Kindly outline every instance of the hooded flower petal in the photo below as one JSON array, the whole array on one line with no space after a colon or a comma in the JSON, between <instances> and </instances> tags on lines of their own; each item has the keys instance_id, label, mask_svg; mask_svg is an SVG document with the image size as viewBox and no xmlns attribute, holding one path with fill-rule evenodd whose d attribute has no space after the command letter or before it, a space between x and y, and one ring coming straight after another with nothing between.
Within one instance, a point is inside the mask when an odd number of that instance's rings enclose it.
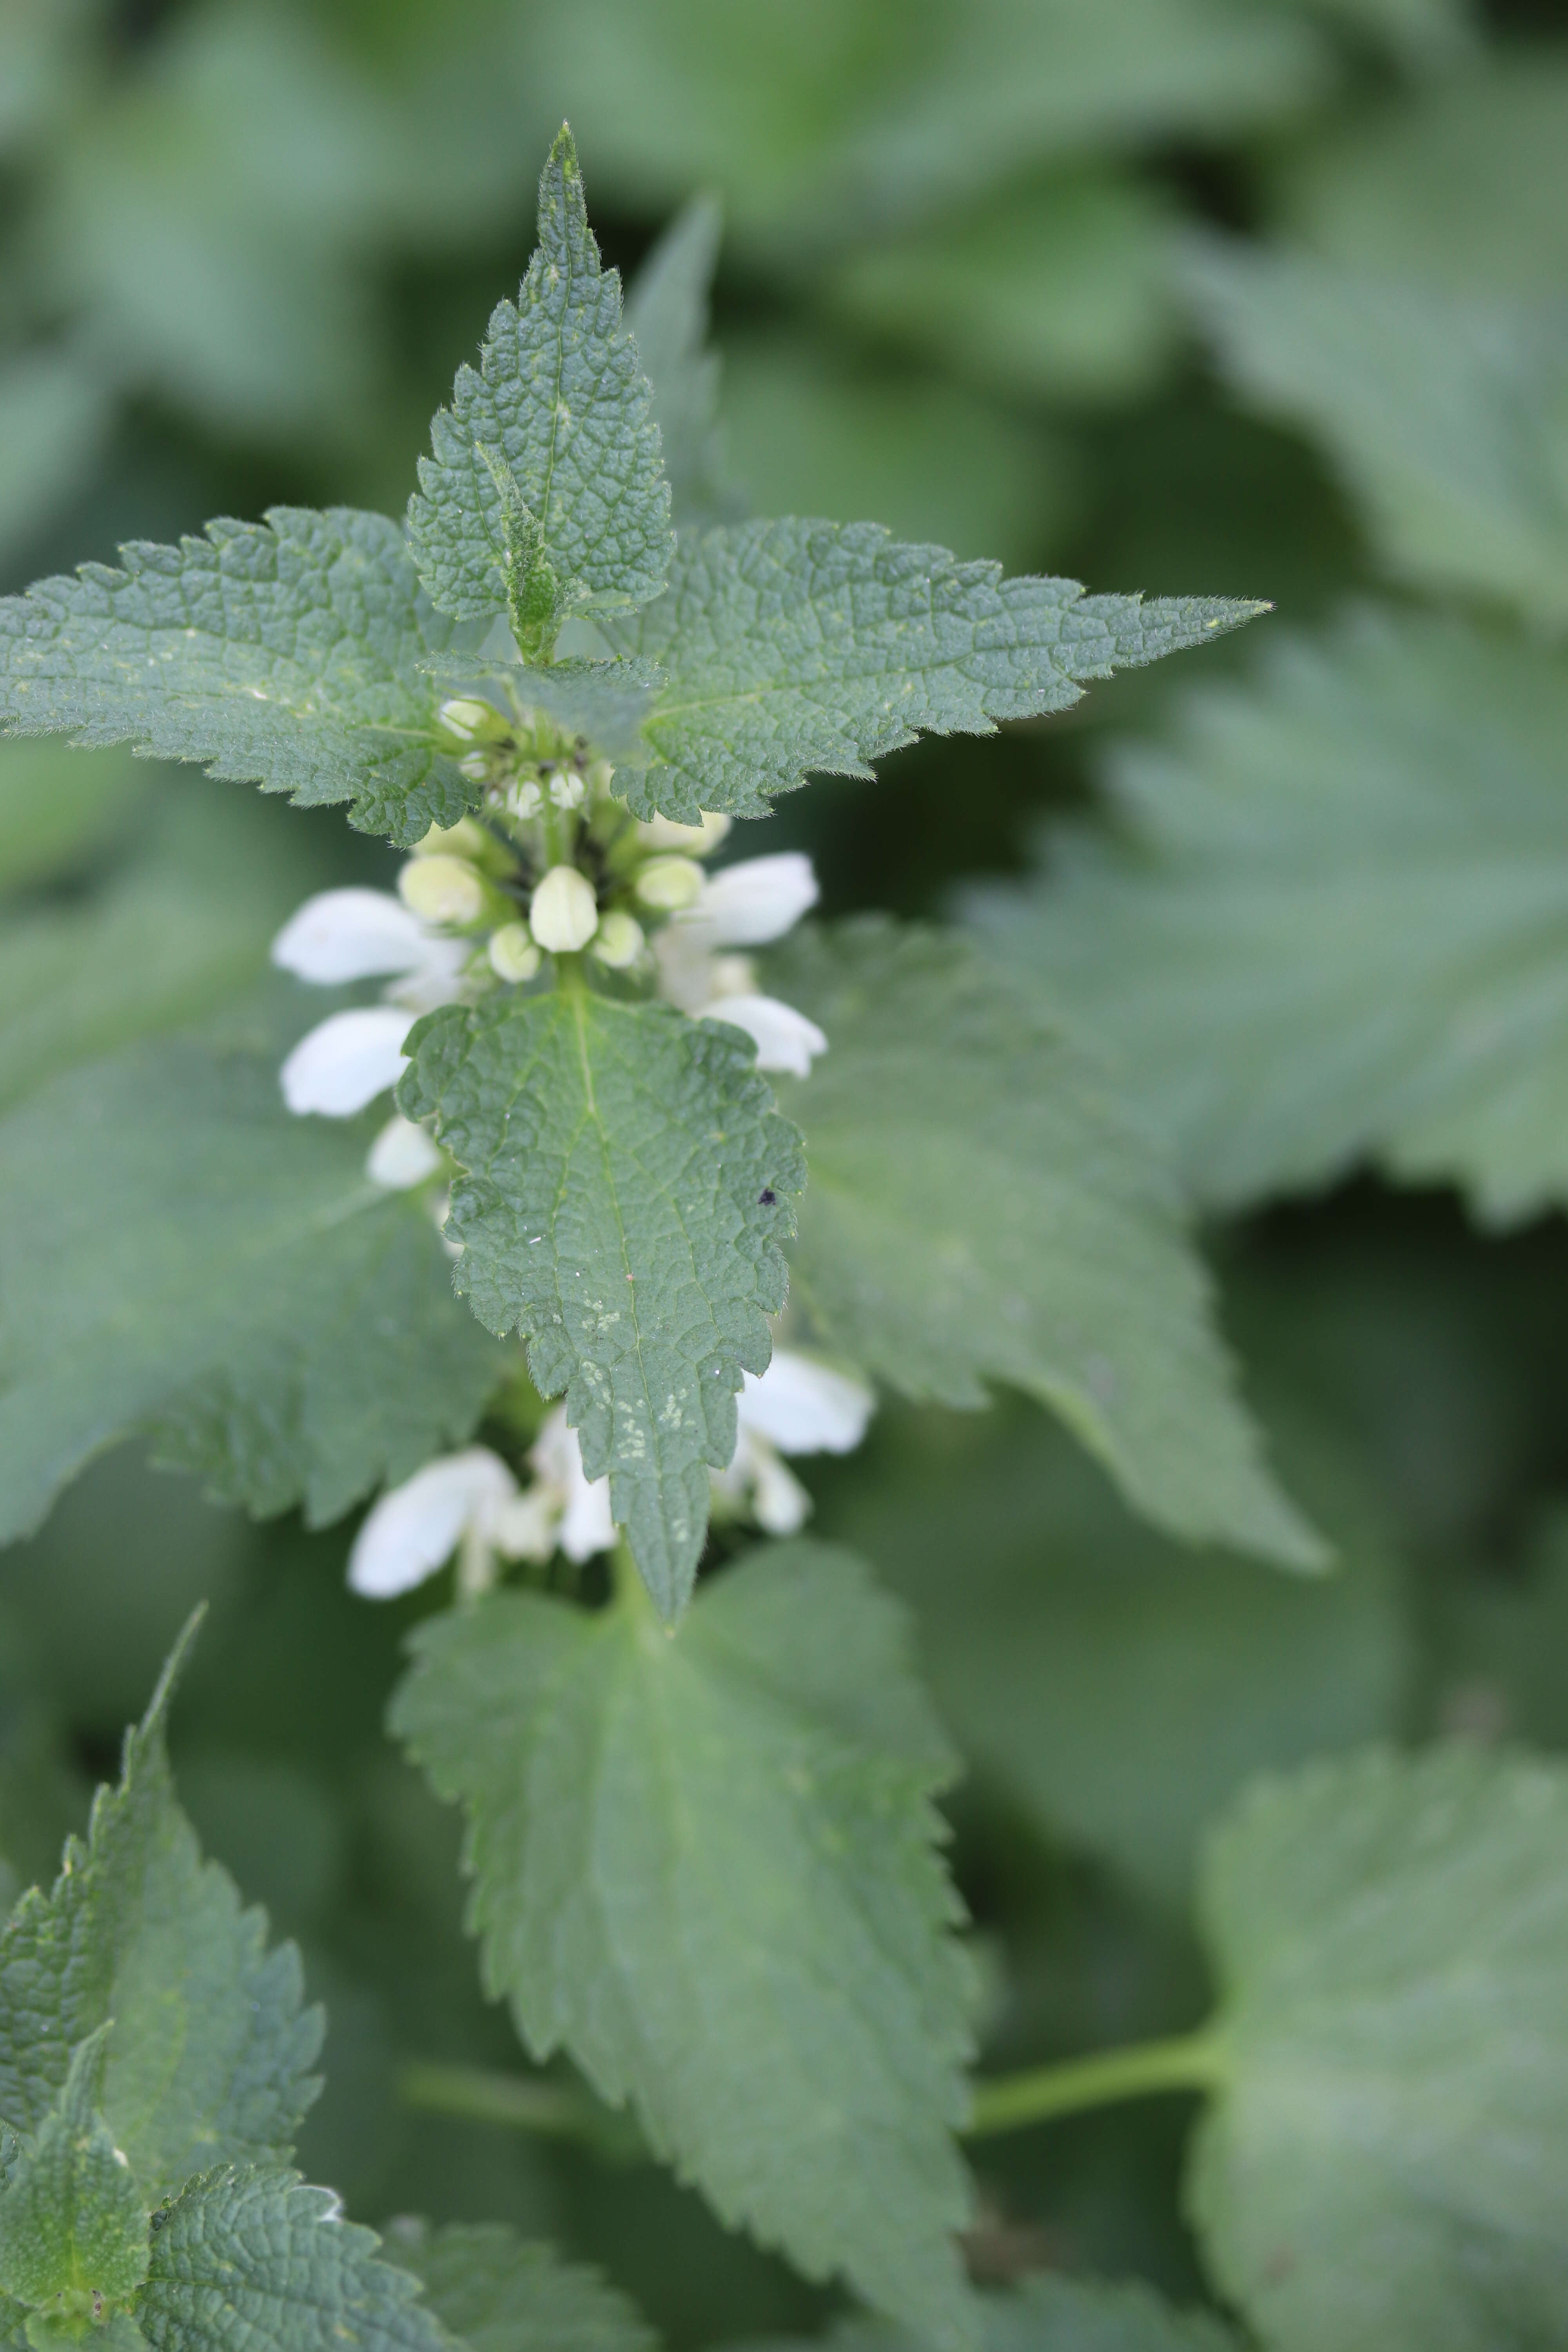
<instances>
[{"instance_id":1,"label":"hooded flower petal","mask_svg":"<svg viewBox=\"0 0 1568 2352\"><path fill-rule=\"evenodd\" d=\"M778 1537L795 1533L812 1511L812 1498L789 1470L766 1438L742 1426L728 1469L710 1474L715 1502L739 1511L749 1511L764 1531Z\"/></svg>"},{"instance_id":2,"label":"hooded flower petal","mask_svg":"<svg viewBox=\"0 0 1568 2352\"><path fill-rule=\"evenodd\" d=\"M816 901L820 892L809 856L792 850L737 863L704 878L701 893L693 906L675 919L698 933L708 946L740 947L762 944L783 936Z\"/></svg>"},{"instance_id":3,"label":"hooded flower petal","mask_svg":"<svg viewBox=\"0 0 1568 2352\"><path fill-rule=\"evenodd\" d=\"M782 1002L761 993L720 996L700 1009L703 1016L732 1024L752 1036L757 1046L758 1069L784 1071L803 1078L809 1074L813 1055L827 1050L828 1041L819 1027L807 1017Z\"/></svg>"},{"instance_id":4,"label":"hooded flower petal","mask_svg":"<svg viewBox=\"0 0 1568 2352\"><path fill-rule=\"evenodd\" d=\"M859 1444L876 1404L875 1393L865 1384L795 1351L777 1348L764 1375L745 1374L736 1410L740 1427L764 1438L785 1454L847 1453Z\"/></svg>"},{"instance_id":5,"label":"hooded flower petal","mask_svg":"<svg viewBox=\"0 0 1568 2352\"><path fill-rule=\"evenodd\" d=\"M562 1514L557 1541L572 1560L579 1562L614 1547L616 1537L607 1478L591 1482L585 1476L577 1433L567 1423L564 1407L556 1407L546 1419L528 1459L541 1479L557 1496Z\"/></svg>"},{"instance_id":6,"label":"hooded flower petal","mask_svg":"<svg viewBox=\"0 0 1568 2352\"><path fill-rule=\"evenodd\" d=\"M516 1495L516 1481L503 1461L484 1447L475 1447L429 1463L407 1481L384 1494L363 1522L351 1552L347 1580L352 1589L364 1597L385 1599L410 1590L441 1568L467 1534L487 1535L494 1516Z\"/></svg>"},{"instance_id":7,"label":"hooded flower petal","mask_svg":"<svg viewBox=\"0 0 1568 2352\"><path fill-rule=\"evenodd\" d=\"M405 1190L418 1184L443 1166L443 1153L424 1129L398 1115L379 1133L366 1159L365 1172L371 1181L389 1190Z\"/></svg>"},{"instance_id":8,"label":"hooded flower petal","mask_svg":"<svg viewBox=\"0 0 1568 2352\"><path fill-rule=\"evenodd\" d=\"M395 1083L403 1071L403 1044L414 1021L411 1013L384 1005L336 1013L305 1034L284 1061L279 1076L286 1104L296 1114L317 1113L331 1117L351 1117Z\"/></svg>"},{"instance_id":9,"label":"hooded flower petal","mask_svg":"<svg viewBox=\"0 0 1568 2352\"><path fill-rule=\"evenodd\" d=\"M335 985L374 976L411 972L425 961L430 940L424 925L398 898L385 892L351 887L318 894L300 906L272 941L272 962L312 984Z\"/></svg>"}]
</instances>

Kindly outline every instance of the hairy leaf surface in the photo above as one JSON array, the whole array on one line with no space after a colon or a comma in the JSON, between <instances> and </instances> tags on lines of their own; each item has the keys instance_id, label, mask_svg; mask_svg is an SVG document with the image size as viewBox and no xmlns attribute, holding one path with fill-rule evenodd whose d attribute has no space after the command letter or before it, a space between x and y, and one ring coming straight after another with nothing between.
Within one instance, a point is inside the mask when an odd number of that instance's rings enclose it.
<instances>
[{"instance_id":1,"label":"hairy leaf surface","mask_svg":"<svg viewBox=\"0 0 1568 2352\"><path fill-rule=\"evenodd\" d=\"M535 2056L566 2048L610 2102L630 2100L656 2147L703 2187L723 2218L781 2247L812 2277L840 2270L868 2299L944 2346L968 2340L968 2305L951 2238L967 2210L963 2170L948 2134L965 2108L967 1968L949 1932L958 1906L936 1854L931 1795L951 1778L952 1759L909 1667L904 1623L853 1556L803 1542L760 1551L704 1591L673 1640L633 1592L596 1616L537 1595L510 1594L420 1629L414 1671L394 1700L393 1725L441 1792L468 1810L472 1912L490 1993L507 1998Z\"/></svg>"},{"instance_id":2,"label":"hairy leaf surface","mask_svg":"<svg viewBox=\"0 0 1568 2352\"><path fill-rule=\"evenodd\" d=\"M491 617L506 610L514 583L508 502L513 492L541 533L537 557L559 583L561 609L625 610L658 593L672 548L668 491L660 466L658 431L633 341L622 326L619 274L603 271L587 219L575 148L564 128L555 141L540 183L539 242L517 303L501 302L492 314L479 371L459 370L451 409L438 411L432 426L432 457L420 462L421 490L409 504L409 533L422 578L435 604L461 617Z\"/></svg>"},{"instance_id":3,"label":"hairy leaf surface","mask_svg":"<svg viewBox=\"0 0 1568 2352\"><path fill-rule=\"evenodd\" d=\"M1224 373L1253 403L1321 439L1363 507L1379 551L1391 569L1424 586L1467 590L1512 604L1533 621L1568 627L1568 310L1452 297L1342 268L1300 254L1253 252L1214 241L1194 247L1186 270L1194 301L1217 345Z\"/></svg>"},{"instance_id":4,"label":"hairy leaf surface","mask_svg":"<svg viewBox=\"0 0 1568 2352\"><path fill-rule=\"evenodd\" d=\"M384 2249L387 2258L404 2264L422 2281L428 2307L469 2352L654 2352L655 2336L627 2299L586 2265L564 2262L547 2245L520 2241L504 2224L486 2223L430 2229L417 2221L394 2223Z\"/></svg>"},{"instance_id":5,"label":"hairy leaf surface","mask_svg":"<svg viewBox=\"0 0 1568 2352\"><path fill-rule=\"evenodd\" d=\"M812 1179L793 1256L798 1298L827 1339L911 1396L972 1406L986 1402L985 1380L1008 1380L1048 1402L1112 1472L1131 1501L1157 1523L1189 1538L1224 1539L1300 1567L1321 1563L1322 1547L1269 1478L1212 1321L1207 1282L1184 1237L1176 1203L1153 1156L1085 1057L958 939L867 918L833 932L807 933L769 961L769 986L819 1023L831 1043L807 1081L781 1081L780 1097L805 1132Z\"/></svg>"},{"instance_id":6,"label":"hairy leaf surface","mask_svg":"<svg viewBox=\"0 0 1568 2352\"><path fill-rule=\"evenodd\" d=\"M289 1115L278 1091L278 1025L258 1017L234 1044L187 1039L145 1045L64 1074L0 1121L0 1205L12 1232L47 1237L47 1247L9 1250L0 1273L0 1527L12 1535L37 1524L58 1488L98 1449L132 1429L150 1429L161 1457L197 1472L224 1496L266 1514L302 1500L313 1522L328 1521L381 1481L398 1479L471 1430L501 1369L500 1357L452 1297L447 1263L422 1202L374 1187L363 1173L368 1131Z\"/></svg>"},{"instance_id":7,"label":"hairy leaf surface","mask_svg":"<svg viewBox=\"0 0 1568 2352\"><path fill-rule=\"evenodd\" d=\"M74 2050L58 2099L30 2141L18 2149L0 2185L0 2292L37 2307L73 2290L88 2289L113 2302L128 2297L145 2277L148 2257L147 2210L141 2191L98 2108L108 2026L101 2026Z\"/></svg>"},{"instance_id":8,"label":"hairy leaf surface","mask_svg":"<svg viewBox=\"0 0 1568 2352\"><path fill-rule=\"evenodd\" d=\"M1568 1832L1568 1774L1556 1766L1461 1747L1413 1759L1378 1751L1261 1786L1216 1834L1207 1859L1203 1919L1225 1989L1218 2025L1224 2086L1199 2129L1188 2198L1218 2282L1278 2352L1495 2352L1500 2343L1552 2343L1568 2328L1568 2243L1561 2188L1568 2160L1568 1888L1561 1864Z\"/></svg>"},{"instance_id":9,"label":"hairy leaf surface","mask_svg":"<svg viewBox=\"0 0 1568 2352\"><path fill-rule=\"evenodd\" d=\"M679 546L665 594L631 621L611 625L616 643L662 665L668 680L645 728L655 762L626 789L633 810L691 822L701 809L765 815L771 795L800 786L813 772L868 776L869 761L928 733L994 733L997 721L1065 709L1080 698L1083 682L1193 646L1254 618L1264 606L1224 599L1157 600L1085 594L1076 582L1032 577L1004 578L994 562L959 562L943 549L900 543L876 524L784 520L720 527Z\"/></svg>"},{"instance_id":10,"label":"hairy leaf surface","mask_svg":"<svg viewBox=\"0 0 1568 2352\"><path fill-rule=\"evenodd\" d=\"M194 1832L174 1800L165 1746L166 1712L181 1653L175 1652L142 1727L128 1733L121 1784L98 1791L87 1840L68 1842L62 1872L51 1892L27 1892L0 1934L0 2120L20 2133L37 2131L67 2085L73 2051L112 2020L101 2084L91 2094L145 2196L154 2200L216 2159L239 2161L284 2156L317 2086L309 2071L321 2043L321 2012L301 2010L301 1967L292 1944L267 1951L265 1915L244 1910L227 1872L202 1858Z\"/></svg>"},{"instance_id":11,"label":"hairy leaf surface","mask_svg":"<svg viewBox=\"0 0 1568 2352\"><path fill-rule=\"evenodd\" d=\"M218 520L173 547L138 541L121 549L122 570L92 563L0 602L0 723L11 733L69 732L81 744L132 743L138 751L201 762L213 776L258 782L304 805L348 801L353 824L410 845L434 823L448 825L475 803L476 792L440 747L435 682L418 666L452 645L455 627L424 599L398 524L371 513L274 508L261 525Z\"/></svg>"},{"instance_id":12,"label":"hairy leaf surface","mask_svg":"<svg viewBox=\"0 0 1568 2352\"><path fill-rule=\"evenodd\" d=\"M1367 1157L1405 1180L1458 1180L1489 1220L1517 1220L1568 1195L1568 678L1542 652L1447 620L1363 612L1324 638L1276 644L1253 683L1194 698L1168 749L1129 748L1110 771L1133 837L1131 856L1068 835L1042 883L972 892L971 910L1002 953L1036 976L1105 1049L1142 1109L1171 1139L1188 1181L1205 1202L1233 1208L1284 1189L1323 1184Z\"/></svg>"},{"instance_id":13,"label":"hairy leaf surface","mask_svg":"<svg viewBox=\"0 0 1568 2352\"><path fill-rule=\"evenodd\" d=\"M279 2168L216 2169L191 2182L154 2220L149 2275L136 2308L136 2319L153 2352L257 2352L261 2346L285 2352L452 2352L449 2340L423 2302L409 2271L379 2258L379 2242L370 2231L346 2222L335 2196Z\"/></svg>"},{"instance_id":14,"label":"hairy leaf surface","mask_svg":"<svg viewBox=\"0 0 1568 2352\"><path fill-rule=\"evenodd\" d=\"M434 1013L416 1029L399 1099L410 1118L427 1118L465 1172L454 1188L447 1232L464 1245L454 1278L488 1329L527 1338L533 1379L546 1396L564 1391L590 1478L610 1475L612 1503L662 1614L674 1618L689 1592L707 1524L710 1466L725 1467L735 1447L735 1397L743 1372L765 1370L771 1346L765 1318L784 1304L783 1254L805 1173L795 1130L774 1112L749 1040L657 1003L628 1003L565 989Z\"/></svg>"}]
</instances>

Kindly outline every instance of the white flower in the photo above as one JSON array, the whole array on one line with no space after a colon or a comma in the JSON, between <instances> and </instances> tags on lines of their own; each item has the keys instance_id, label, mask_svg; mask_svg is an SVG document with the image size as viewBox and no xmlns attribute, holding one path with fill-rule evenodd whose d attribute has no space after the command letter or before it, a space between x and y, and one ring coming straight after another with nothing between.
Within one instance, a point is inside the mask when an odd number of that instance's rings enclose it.
<instances>
[{"instance_id":1,"label":"white flower","mask_svg":"<svg viewBox=\"0 0 1568 2352\"><path fill-rule=\"evenodd\" d=\"M715 1496L733 1508L747 1509L766 1532L779 1537L797 1531L811 1509L810 1496L780 1458L782 1454L851 1451L860 1442L876 1402L867 1385L795 1351L776 1349L766 1373L759 1377L746 1375L737 1403L738 1441L727 1470L710 1475Z\"/></svg>"},{"instance_id":2,"label":"white flower","mask_svg":"<svg viewBox=\"0 0 1568 2352\"><path fill-rule=\"evenodd\" d=\"M271 961L310 984L336 985L369 977L414 972L426 961L431 940L425 925L401 900L387 893L363 888L342 888L318 894L300 906L272 941Z\"/></svg>"},{"instance_id":3,"label":"white flower","mask_svg":"<svg viewBox=\"0 0 1568 2352\"><path fill-rule=\"evenodd\" d=\"M586 877L571 866L559 865L548 869L533 891L528 919L533 938L541 947L553 952L574 952L586 946L598 926L598 914L595 890Z\"/></svg>"},{"instance_id":4,"label":"white flower","mask_svg":"<svg viewBox=\"0 0 1568 2352\"><path fill-rule=\"evenodd\" d=\"M407 1190L420 1183L443 1165L443 1154L426 1129L396 1114L374 1142L365 1163L365 1172L372 1181L388 1190Z\"/></svg>"},{"instance_id":5,"label":"white flower","mask_svg":"<svg viewBox=\"0 0 1568 2352\"><path fill-rule=\"evenodd\" d=\"M401 899L417 917L433 923L467 927L478 922L487 904L484 882L475 866L463 857L439 853L416 856L402 869L397 882Z\"/></svg>"},{"instance_id":6,"label":"white flower","mask_svg":"<svg viewBox=\"0 0 1568 2352\"><path fill-rule=\"evenodd\" d=\"M816 1024L786 1003L764 994L721 995L696 1011L700 1015L738 1025L756 1042L758 1069L786 1072L800 1077L808 1076L814 1055L826 1051L828 1040Z\"/></svg>"},{"instance_id":7,"label":"white flower","mask_svg":"<svg viewBox=\"0 0 1568 2352\"><path fill-rule=\"evenodd\" d=\"M517 1496L517 1484L509 1467L487 1448L478 1446L430 1462L408 1480L383 1495L363 1521L351 1552L347 1580L353 1591L368 1598L387 1599L409 1591L440 1569L459 1546L464 1555L459 1573L467 1590L482 1590L489 1580L500 1516Z\"/></svg>"},{"instance_id":8,"label":"white flower","mask_svg":"<svg viewBox=\"0 0 1568 2352\"><path fill-rule=\"evenodd\" d=\"M415 1015L399 1008L382 1006L346 1011L331 1015L303 1036L284 1061L279 1076L286 1106L296 1114L316 1113L335 1118L352 1117L398 1081L404 1063L403 1046Z\"/></svg>"},{"instance_id":9,"label":"white flower","mask_svg":"<svg viewBox=\"0 0 1568 2352\"><path fill-rule=\"evenodd\" d=\"M816 902L820 893L810 857L800 852L783 852L738 863L703 878L700 896L677 919L710 947L756 946L782 938Z\"/></svg>"},{"instance_id":10,"label":"white flower","mask_svg":"<svg viewBox=\"0 0 1568 2352\"><path fill-rule=\"evenodd\" d=\"M616 1538L607 1477L590 1482L585 1475L577 1433L568 1425L564 1407L559 1405L547 1416L528 1458L538 1481L531 1493L542 1498L552 1516L552 1538L576 1563L613 1548ZM535 1557L548 1557L548 1547Z\"/></svg>"}]
</instances>

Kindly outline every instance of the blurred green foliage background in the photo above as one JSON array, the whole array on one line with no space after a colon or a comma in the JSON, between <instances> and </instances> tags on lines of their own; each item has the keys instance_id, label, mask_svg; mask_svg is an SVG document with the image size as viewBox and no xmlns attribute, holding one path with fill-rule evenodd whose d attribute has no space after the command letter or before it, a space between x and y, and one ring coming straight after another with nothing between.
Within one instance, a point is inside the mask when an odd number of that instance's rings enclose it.
<instances>
[{"instance_id":1,"label":"blurred green foliage background","mask_svg":"<svg viewBox=\"0 0 1568 2352\"><path fill-rule=\"evenodd\" d=\"M1279 617L1200 656L1203 685L1252 673L1264 632L1315 623L1384 582L1379 538L1304 365L1273 391L1211 361L1194 240L1220 232L1300 268L1365 271L1422 300L1560 320L1568 254L1568 26L1521 0L4 0L0 38L0 587L278 501L403 508L429 415L532 246L532 186L550 132L572 118L601 245L629 276L685 195L716 190L727 220L716 301L732 471L759 509L876 517L901 534L1114 588L1269 596ZM1568 1240L1553 1217L1484 1238L1444 1190L1399 1192L1362 1178L1210 1230L1226 1321L1289 1478L1342 1548L1343 1575L1310 1591L1246 1562L1189 1557L1138 1527L1040 1412L1015 1399L983 1417L887 1407L860 1454L814 1474L819 1531L859 1545L914 1605L937 1694L973 1769L955 1807L957 1866L989 1963L988 2064L1022 2063L1193 2021L1205 1995L1183 1914L1199 1825L1250 1770L1324 1747L1435 1728L1568 1743ZM214 1608L175 1724L183 1792L205 1838L305 1950L330 2011L329 2087L301 2159L364 2217L508 2218L605 2263L679 2347L813 2325L825 2302L657 2172L546 2138L418 2114L397 2093L409 2059L518 2063L461 1934L457 1830L384 1742L379 1719L408 1612L353 1602L342 1587L347 1534L246 1525L123 1451L94 1467L36 1539L0 1559L0 1844L13 1885L47 1873L193 1599ZM137 962L167 893L211 897L212 932L125 1024L167 1025L251 980L279 916L323 880L385 877L387 855L342 824L108 754L0 746L1 1090L51 1055L51 1007L84 961ZM947 912L962 886L1025 871L1043 820L1096 810L1108 742L1159 730L1193 682L1180 663L1099 687L1068 719L899 754L879 783L820 782L736 845L811 849L828 908ZM990 2277L1058 2262L1198 2288L1174 2194L1180 2104L1096 2116L986 2147L975 2269Z\"/></svg>"}]
</instances>

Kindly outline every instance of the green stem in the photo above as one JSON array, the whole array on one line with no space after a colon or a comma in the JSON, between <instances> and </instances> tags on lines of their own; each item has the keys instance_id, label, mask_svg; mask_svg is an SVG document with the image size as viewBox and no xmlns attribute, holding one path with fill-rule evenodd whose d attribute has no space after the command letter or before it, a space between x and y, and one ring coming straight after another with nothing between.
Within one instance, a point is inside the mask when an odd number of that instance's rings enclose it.
<instances>
[{"instance_id":1,"label":"green stem","mask_svg":"<svg viewBox=\"0 0 1568 2352\"><path fill-rule=\"evenodd\" d=\"M1216 2039L1205 2031L1189 2035L1142 2043L977 2084L967 2137L980 2137L1023 2127L1050 2118L1160 2092L1213 2090L1225 2077L1223 2052Z\"/></svg>"},{"instance_id":2,"label":"green stem","mask_svg":"<svg viewBox=\"0 0 1568 2352\"><path fill-rule=\"evenodd\" d=\"M405 2064L398 2076L398 2095L408 2106L468 2121L500 2126L583 2143L605 2154L623 2157L642 2153L641 2138L630 2118L601 2106L576 2085L466 2065L417 2061Z\"/></svg>"}]
</instances>

